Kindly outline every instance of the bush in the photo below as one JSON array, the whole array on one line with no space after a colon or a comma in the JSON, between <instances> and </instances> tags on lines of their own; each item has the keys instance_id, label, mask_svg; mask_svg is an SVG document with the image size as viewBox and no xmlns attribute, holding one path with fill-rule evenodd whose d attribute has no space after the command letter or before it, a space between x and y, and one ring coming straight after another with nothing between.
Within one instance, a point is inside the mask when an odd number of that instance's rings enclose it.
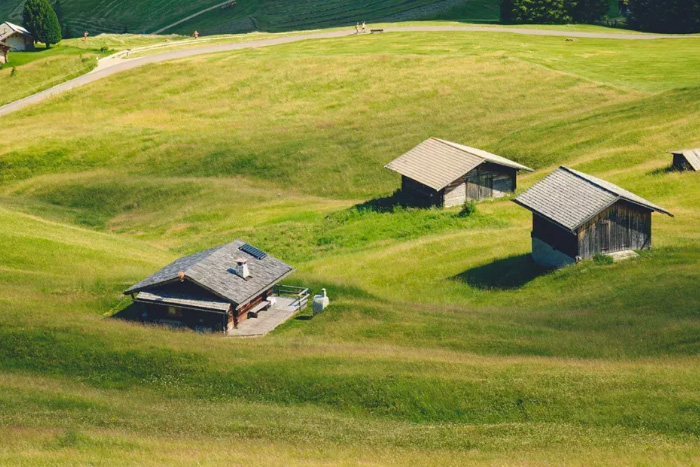
<instances>
[{"instance_id":1,"label":"bush","mask_svg":"<svg viewBox=\"0 0 700 467\"><path fill-rule=\"evenodd\" d=\"M612 257L608 255L602 254L596 254L593 258L593 260L594 264L601 265L610 265L614 263L614 261Z\"/></svg>"},{"instance_id":2,"label":"bush","mask_svg":"<svg viewBox=\"0 0 700 467\"><path fill-rule=\"evenodd\" d=\"M562 24L574 22L593 22L603 18L609 7L609 2L605 0L502 0L500 5L501 9L501 21L505 23L529 23Z\"/></svg>"},{"instance_id":3,"label":"bush","mask_svg":"<svg viewBox=\"0 0 700 467\"><path fill-rule=\"evenodd\" d=\"M459 214L460 217L468 217L476 213L477 211L477 207L475 202L473 201L466 201L463 206Z\"/></svg>"},{"instance_id":4,"label":"bush","mask_svg":"<svg viewBox=\"0 0 700 467\"><path fill-rule=\"evenodd\" d=\"M24 25L32 34L37 41L42 42L49 48L52 44L56 44L62 40L61 29L57 15L47 0L27 0L23 12L23 21Z\"/></svg>"},{"instance_id":5,"label":"bush","mask_svg":"<svg viewBox=\"0 0 700 467\"><path fill-rule=\"evenodd\" d=\"M663 33L691 33L700 32L700 0L630 0L630 15L629 24L640 30Z\"/></svg>"},{"instance_id":6,"label":"bush","mask_svg":"<svg viewBox=\"0 0 700 467\"><path fill-rule=\"evenodd\" d=\"M17 71L16 67L12 67L12 69L10 75L11 77L15 77L17 75Z\"/></svg>"}]
</instances>

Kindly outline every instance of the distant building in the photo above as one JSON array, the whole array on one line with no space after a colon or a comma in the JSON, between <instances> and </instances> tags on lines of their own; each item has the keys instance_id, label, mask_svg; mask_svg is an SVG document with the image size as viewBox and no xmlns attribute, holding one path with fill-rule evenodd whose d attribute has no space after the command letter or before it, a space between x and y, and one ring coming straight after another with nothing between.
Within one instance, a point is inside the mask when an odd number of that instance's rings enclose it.
<instances>
[{"instance_id":1,"label":"distant building","mask_svg":"<svg viewBox=\"0 0 700 467\"><path fill-rule=\"evenodd\" d=\"M140 306L143 320L165 324L174 323L196 329L233 330L240 322L269 308L272 304L273 286L293 272L292 267L277 259L240 240L236 241L178 259L125 291L124 295L130 295L136 304Z\"/></svg>"},{"instance_id":2,"label":"distant building","mask_svg":"<svg viewBox=\"0 0 700 467\"><path fill-rule=\"evenodd\" d=\"M34 46L35 40L29 31L22 27L9 22L0 24L0 41L10 48L14 51L30 51L34 50Z\"/></svg>"},{"instance_id":3,"label":"distant building","mask_svg":"<svg viewBox=\"0 0 700 467\"><path fill-rule=\"evenodd\" d=\"M689 171L700 171L700 148L696 149L687 149L673 152L673 168L682 171L688 170Z\"/></svg>"},{"instance_id":4,"label":"distant building","mask_svg":"<svg viewBox=\"0 0 700 467\"><path fill-rule=\"evenodd\" d=\"M538 264L557 267L600 254L605 254L629 250L642 250L652 247L652 229L651 214L656 211L672 216L668 211L611 183L565 167L561 167L515 199L516 203L533 212L532 243L532 257Z\"/></svg>"},{"instance_id":5,"label":"distant building","mask_svg":"<svg viewBox=\"0 0 700 467\"><path fill-rule=\"evenodd\" d=\"M430 138L385 166L388 169L400 174L402 178L401 192L423 205L434 205L448 207L462 205L465 201L499 197L516 190L516 175L519 170L531 171L533 170L515 162L482 150L435 138Z\"/></svg>"}]
</instances>

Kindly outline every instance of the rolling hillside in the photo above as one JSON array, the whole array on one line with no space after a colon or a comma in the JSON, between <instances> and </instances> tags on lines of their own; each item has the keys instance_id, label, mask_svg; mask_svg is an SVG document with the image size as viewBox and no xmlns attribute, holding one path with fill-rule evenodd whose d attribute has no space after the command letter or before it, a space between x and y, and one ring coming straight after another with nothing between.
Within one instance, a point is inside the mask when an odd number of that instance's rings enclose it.
<instances>
[{"instance_id":1,"label":"rolling hillside","mask_svg":"<svg viewBox=\"0 0 700 467\"><path fill-rule=\"evenodd\" d=\"M222 10L218 9L203 15L168 32L183 32L189 36L195 28L205 33L248 32L255 30L264 31L284 31L350 25L357 21L400 20L434 18L440 15L442 19L497 20L496 0L374 0L370 2L349 2L345 0L282 1L278 0L238 0L235 7ZM222 2L218 0L162 0L154 1L132 0L119 1L111 0L61 0L65 20L74 35L80 35L87 29L91 34L104 33L139 33L144 30L149 33ZM8 19L20 22L24 0L4 0L0 5L0 19Z\"/></svg>"},{"instance_id":2,"label":"rolling hillside","mask_svg":"<svg viewBox=\"0 0 700 467\"><path fill-rule=\"evenodd\" d=\"M700 459L700 298L697 286L700 276L700 176L667 171L670 149L700 146L700 62L695 39L614 41L500 34L485 32L394 33L329 39L197 57L145 67L111 77L3 118L0 165L0 435L0 464L15 465L218 465L222 463L269 465L693 465ZM476 213L465 217L457 210L378 209L400 183L383 165L432 135L492 151L538 169L519 181L524 190L561 163L610 180L672 211L677 217L654 217L654 248L632 261L613 265L589 262L553 272L537 268L529 259L531 216L508 199L478 204ZM239 236L296 266L291 282L328 290L333 304L323 315L294 320L263 339L238 340L141 326L111 318L128 304L119 292L175 257L226 241Z\"/></svg>"}]
</instances>

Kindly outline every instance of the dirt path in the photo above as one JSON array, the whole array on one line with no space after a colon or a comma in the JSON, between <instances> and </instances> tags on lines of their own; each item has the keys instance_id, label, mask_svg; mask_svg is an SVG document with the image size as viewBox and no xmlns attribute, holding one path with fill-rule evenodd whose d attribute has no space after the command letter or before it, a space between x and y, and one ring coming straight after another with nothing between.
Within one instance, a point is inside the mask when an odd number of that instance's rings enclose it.
<instances>
[{"instance_id":1,"label":"dirt path","mask_svg":"<svg viewBox=\"0 0 700 467\"><path fill-rule=\"evenodd\" d=\"M159 34L171 28L190 20L191 19L203 14L221 7L231 3L232 0L229 0L205 9L184 18L167 26L166 26L155 31L151 34Z\"/></svg>"},{"instance_id":2,"label":"dirt path","mask_svg":"<svg viewBox=\"0 0 700 467\"><path fill-rule=\"evenodd\" d=\"M6 115L47 99L53 96L76 88L115 74L149 64L185 58L198 55L221 52L278 45L308 40L344 37L354 35L354 31L333 31L280 37L230 44L222 44L206 46L183 50L178 50L132 59L125 59L117 57L107 57L92 72L22 99L0 107L0 117ZM689 36L646 34L623 34L576 32L553 30L497 27L459 26L411 26L385 28L385 32L435 32L442 31L491 32L541 36L553 36L564 37L621 40L640 40L673 39L693 37L700 40L700 36Z\"/></svg>"}]
</instances>

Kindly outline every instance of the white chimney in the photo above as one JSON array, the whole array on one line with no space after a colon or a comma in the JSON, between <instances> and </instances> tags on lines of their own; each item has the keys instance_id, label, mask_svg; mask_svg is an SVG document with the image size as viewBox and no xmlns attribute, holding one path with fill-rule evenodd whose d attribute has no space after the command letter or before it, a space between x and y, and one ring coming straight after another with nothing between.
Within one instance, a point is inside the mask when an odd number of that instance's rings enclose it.
<instances>
[{"instance_id":1,"label":"white chimney","mask_svg":"<svg viewBox=\"0 0 700 467\"><path fill-rule=\"evenodd\" d=\"M250 278L250 274L247 262L248 260L244 258L240 258L236 260L237 265L236 266L236 274L245 279Z\"/></svg>"}]
</instances>

